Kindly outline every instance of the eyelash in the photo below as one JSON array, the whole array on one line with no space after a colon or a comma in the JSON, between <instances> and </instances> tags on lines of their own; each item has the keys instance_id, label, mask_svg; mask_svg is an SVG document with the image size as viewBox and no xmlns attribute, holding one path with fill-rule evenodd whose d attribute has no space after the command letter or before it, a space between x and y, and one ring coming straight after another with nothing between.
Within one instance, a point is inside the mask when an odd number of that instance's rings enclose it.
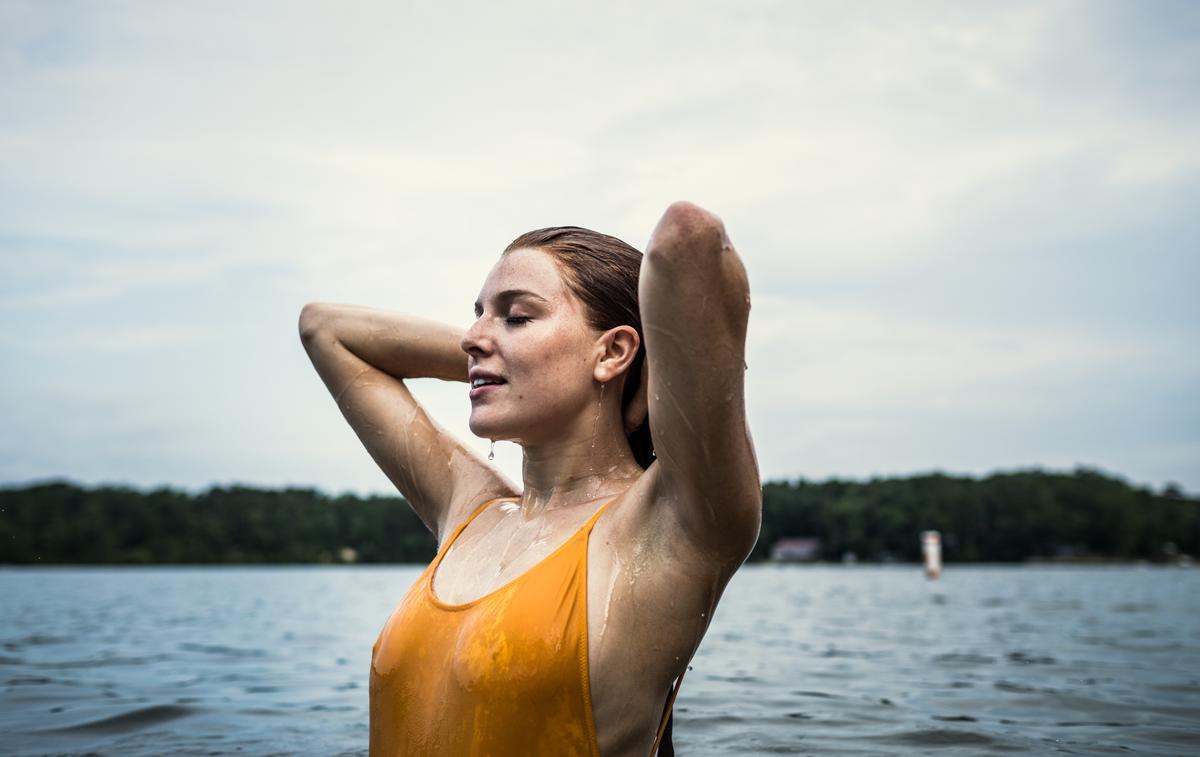
<instances>
[{"instance_id":1,"label":"eyelash","mask_svg":"<svg viewBox=\"0 0 1200 757\"><path fill-rule=\"evenodd\" d=\"M523 325L533 318L529 316L510 316L505 318L506 323L513 325ZM482 315L481 313L477 313L475 317L478 320Z\"/></svg>"}]
</instances>

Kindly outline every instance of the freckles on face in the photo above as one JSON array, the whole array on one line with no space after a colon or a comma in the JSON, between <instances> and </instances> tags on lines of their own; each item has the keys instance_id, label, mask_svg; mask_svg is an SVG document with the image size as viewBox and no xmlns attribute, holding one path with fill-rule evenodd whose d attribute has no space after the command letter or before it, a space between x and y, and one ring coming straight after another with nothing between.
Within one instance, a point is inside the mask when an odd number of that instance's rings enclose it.
<instances>
[{"instance_id":1,"label":"freckles on face","mask_svg":"<svg viewBox=\"0 0 1200 757\"><path fill-rule=\"evenodd\" d=\"M536 249L518 249L504 255L488 275L475 307L477 320L471 331L476 338L463 341L471 366L501 375L507 383L472 402L472 419L498 422L503 414L509 425L519 417L548 422L570 412L591 391L589 360L595 336L587 323L582 303L570 291L551 255Z\"/></svg>"},{"instance_id":2,"label":"freckles on face","mask_svg":"<svg viewBox=\"0 0 1200 757\"><path fill-rule=\"evenodd\" d=\"M540 368L548 368L551 363L561 368L586 360L586 349L589 336L579 302L566 285L558 266L548 253L535 249L517 249L505 255L493 270L485 290L491 289L493 315L501 317L504 327L497 336L498 347L513 361L533 361ZM554 373L540 369L541 374ZM483 302L485 312L489 303Z\"/></svg>"}]
</instances>

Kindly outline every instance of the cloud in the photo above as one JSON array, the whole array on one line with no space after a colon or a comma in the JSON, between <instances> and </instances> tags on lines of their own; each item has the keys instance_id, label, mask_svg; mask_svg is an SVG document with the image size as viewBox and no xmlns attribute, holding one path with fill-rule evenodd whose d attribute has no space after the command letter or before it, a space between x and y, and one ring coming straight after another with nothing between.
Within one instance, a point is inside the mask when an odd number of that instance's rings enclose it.
<instances>
[{"instance_id":1,"label":"cloud","mask_svg":"<svg viewBox=\"0 0 1200 757\"><path fill-rule=\"evenodd\" d=\"M1195 206L1200 180L1200 10L1188 2L1139 6L1108 2L867 4L756 2L735 6L617 3L584 17L547 3L489 6L360 4L333 12L325 4L259 3L217 13L204 3L113 7L29 2L0 6L0 346L16 369L3 378L7 416L22 402L28 445L10 429L0 442L14 453L0 477L47 471L98 475L76 432L127 439L105 469L115 476L200 483L223 474L276 482L310 475L333 490L387 488L317 380L296 339L295 322L304 301L347 301L401 310L464 326L480 284L505 243L527 229L569 223L604 230L641 246L669 201L690 198L721 214L748 268L754 297L747 378L753 428L765 476L917 469L940 464L978 471L1015 462L1097 461L1141 479L1200 485L1199 426L1182 407L1195 404L1197 305L1189 286L1197 274ZM434 415L465 438L465 405L456 387L415 382ZM70 397L86 420L69 430L57 411ZM508 475L519 479L519 458L503 444L496 451ZM89 384L44 380L46 376L88 376Z\"/></svg>"}]
</instances>

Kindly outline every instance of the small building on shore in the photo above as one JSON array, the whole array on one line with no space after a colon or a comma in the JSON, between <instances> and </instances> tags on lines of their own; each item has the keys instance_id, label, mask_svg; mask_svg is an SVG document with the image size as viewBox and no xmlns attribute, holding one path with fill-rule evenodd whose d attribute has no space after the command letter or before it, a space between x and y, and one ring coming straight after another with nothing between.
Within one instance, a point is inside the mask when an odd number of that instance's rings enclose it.
<instances>
[{"instance_id":1,"label":"small building on shore","mask_svg":"<svg viewBox=\"0 0 1200 757\"><path fill-rule=\"evenodd\" d=\"M810 562L819 559L821 543L819 538L811 537L789 537L777 540L772 546L770 552L770 559L774 561L791 562Z\"/></svg>"}]
</instances>

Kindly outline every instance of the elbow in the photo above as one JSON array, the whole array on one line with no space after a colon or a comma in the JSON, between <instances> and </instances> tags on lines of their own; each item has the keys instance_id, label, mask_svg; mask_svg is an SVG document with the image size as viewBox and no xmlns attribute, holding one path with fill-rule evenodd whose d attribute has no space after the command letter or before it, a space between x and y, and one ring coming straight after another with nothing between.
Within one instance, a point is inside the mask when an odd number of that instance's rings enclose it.
<instances>
[{"instance_id":1,"label":"elbow","mask_svg":"<svg viewBox=\"0 0 1200 757\"><path fill-rule=\"evenodd\" d=\"M706 258L718 260L726 249L732 249L722 220L714 214L690 202L678 201L670 205L655 228L647 245L646 258L651 263L669 263L686 259L691 266Z\"/></svg>"},{"instance_id":2,"label":"elbow","mask_svg":"<svg viewBox=\"0 0 1200 757\"><path fill-rule=\"evenodd\" d=\"M325 318L324 310L321 303L311 302L303 305L298 321L298 329L301 340L306 343L312 340L321 328Z\"/></svg>"}]
</instances>

